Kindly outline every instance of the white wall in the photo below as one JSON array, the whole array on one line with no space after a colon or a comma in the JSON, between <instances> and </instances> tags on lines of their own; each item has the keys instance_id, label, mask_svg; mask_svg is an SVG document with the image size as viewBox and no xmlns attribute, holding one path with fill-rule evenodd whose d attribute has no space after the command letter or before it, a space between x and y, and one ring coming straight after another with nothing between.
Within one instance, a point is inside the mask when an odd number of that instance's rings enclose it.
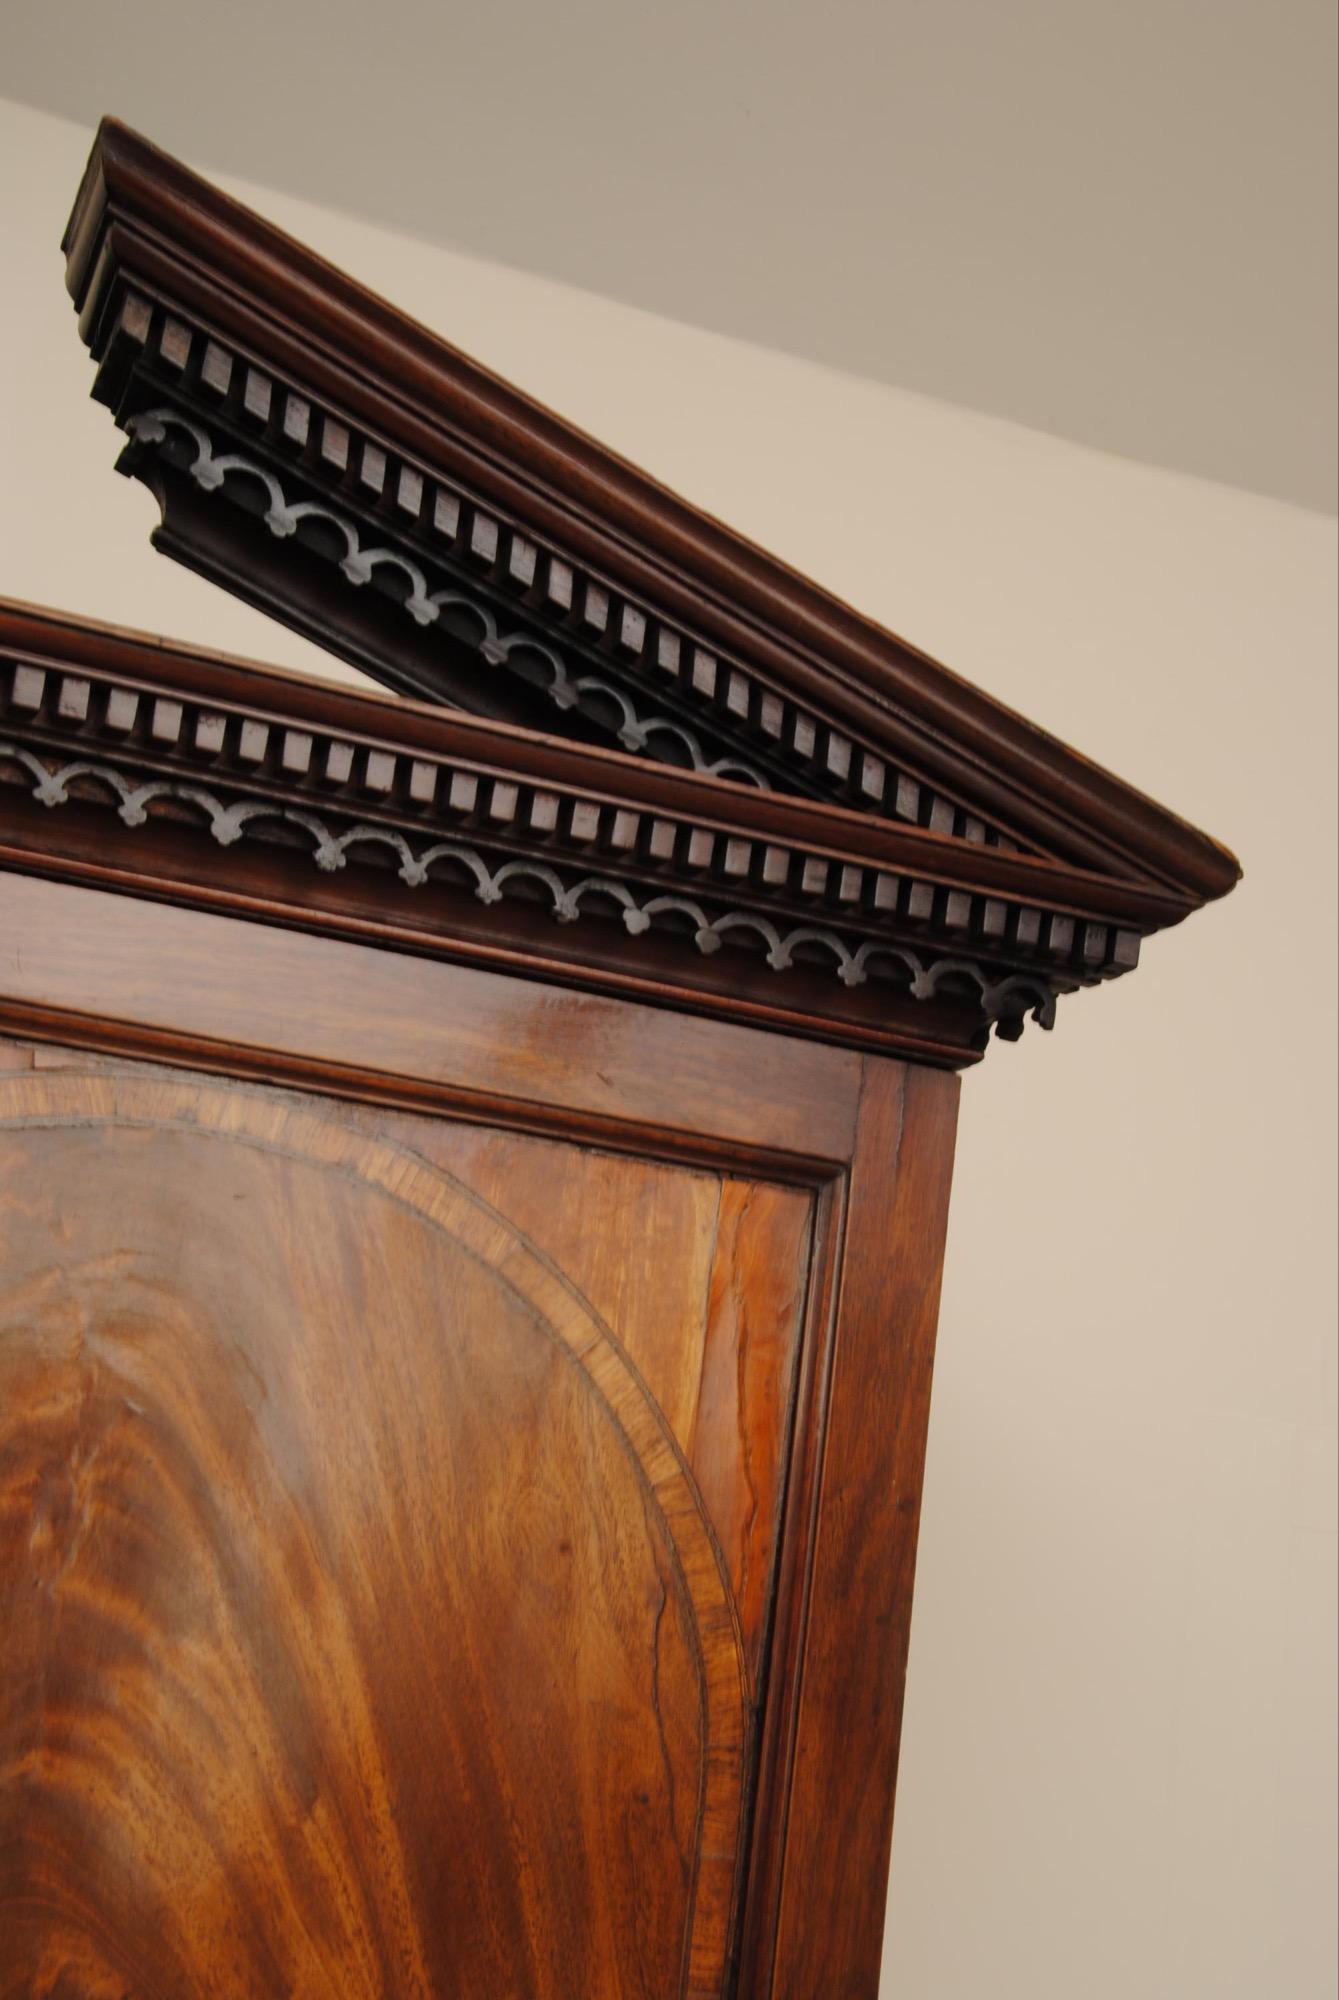
<instances>
[{"instance_id":1,"label":"white wall","mask_svg":"<svg viewBox=\"0 0 1339 2000\"><path fill-rule=\"evenodd\" d=\"M237 189L265 213L682 491L1236 847L1247 878L1230 900L1149 946L1134 978L1062 1004L1057 1032L998 1049L966 1083L918 1581L884 1988L913 2000L1332 2000L1335 1957L1335 1319L1333 1281L1335 522L1101 455L416 243L262 190ZM86 401L91 373L64 294L58 241L90 136L62 122L0 103L0 426L0 591L342 677L339 666L149 551L150 499L110 476L116 441L108 415Z\"/></svg>"}]
</instances>

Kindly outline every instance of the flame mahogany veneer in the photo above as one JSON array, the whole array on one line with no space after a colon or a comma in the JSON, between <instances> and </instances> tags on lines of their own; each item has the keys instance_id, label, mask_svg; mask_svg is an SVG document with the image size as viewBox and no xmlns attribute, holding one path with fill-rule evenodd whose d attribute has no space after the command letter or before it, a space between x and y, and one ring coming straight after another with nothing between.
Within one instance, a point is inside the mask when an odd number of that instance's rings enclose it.
<instances>
[{"instance_id":1,"label":"flame mahogany veneer","mask_svg":"<svg viewBox=\"0 0 1339 2000\"><path fill-rule=\"evenodd\" d=\"M103 126L66 237L70 288L133 474L160 497L158 545L365 668L393 696L322 684L21 604L0 605L0 2000L871 2000L876 1995L936 1315L960 1068L1137 960L1139 942L1233 885L1227 852L679 500L122 129Z\"/></svg>"}]
</instances>

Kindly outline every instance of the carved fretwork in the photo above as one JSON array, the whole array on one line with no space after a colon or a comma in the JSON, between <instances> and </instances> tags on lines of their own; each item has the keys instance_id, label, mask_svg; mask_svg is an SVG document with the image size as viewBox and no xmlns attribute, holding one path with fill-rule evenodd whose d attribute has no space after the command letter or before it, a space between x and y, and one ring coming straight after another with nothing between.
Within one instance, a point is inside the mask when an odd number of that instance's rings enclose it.
<instances>
[{"instance_id":1,"label":"carved fretwork","mask_svg":"<svg viewBox=\"0 0 1339 2000\"><path fill-rule=\"evenodd\" d=\"M294 918L428 948L565 971L589 984L652 987L707 1007L743 993L753 1011L835 1036L960 1062L978 1052L990 1027L1013 1039L1028 1016L1051 1026L1057 995L1123 972L1136 962L1142 922L1125 891L1027 858L888 827L845 813L432 710L151 646L11 607L0 619L0 842L11 862L134 882L243 907L281 904Z\"/></svg>"},{"instance_id":2,"label":"carved fretwork","mask_svg":"<svg viewBox=\"0 0 1339 2000\"><path fill-rule=\"evenodd\" d=\"M101 128L66 234L67 278L96 367L95 390L130 439L121 466L150 485L162 507L156 544L402 692L773 794L831 804L993 854L1031 855L1171 898L1182 914L1231 886L1237 865L1220 847L737 536L356 285L145 142L109 121Z\"/></svg>"},{"instance_id":3,"label":"carved fretwork","mask_svg":"<svg viewBox=\"0 0 1339 2000\"><path fill-rule=\"evenodd\" d=\"M963 1064L1032 1017L1049 1027L1059 994L1127 971L1142 938L1228 890L1239 869L1215 843L757 550L365 291L121 127L102 127L66 234L67 278L96 367L95 390L126 437L119 465L158 497L156 545L378 678L400 699L353 694L8 608L0 626L0 852L10 863L510 968L936 1062Z\"/></svg>"},{"instance_id":4,"label":"carved fretwork","mask_svg":"<svg viewBox=\"0 0 1339 2000\"><path fill-rule=\"evenodd\" d=\"M811 924L783 928L756 910L675 894L641 895L613 875L561 873L548 863L526 858L500 858L482 845L439 839L413 845L402 833L361 819L343 824L240 793L229 801L201 786L130 777L116 765L80 760L61 765L0 737L0 783L14 765L32 779L31 797L47 808L97 797L102 788L126 827L144 827L154 815L175 820L184 810L196 813L212 838L225 848L244 838L307 841L314 866L330 874L353 862L391 862L401 881L415 890L437 881L493 906L509 896L540 903L559 924L592 917L618 920L631 938L660 926L687 938L706 957L735 942L763 952L768 969L783 973L804 964L825 968L850 988L884 977L918 1000L932 1000L942 993L977 998L985 1016L1005 1039L1016 1039L1028 1014L1046 1028L1053 1026L1056 994L1072 987L1051 973L1002 972L992 979L984 964L969 958L921 955L906 945Z\"/></svg>"},{"instance_id":5,"label":"carved fretwork","mask_svg":"<svg viewBox=\"0 0 1339 2000\"><path fill-rule=\"evenodd\" d=\"M675 692L656 694L624 691L616 666L594 670L579 635L556 631L535 607L510 603L498 587L469 574L453 552L419 546L430 534L420 518L413 534L369 517L367 507L314 497L322 488L296 468L268 463L258 447L222 450L206 429L167 404L125 418L130 443L120 468L141 478L157 492L167 521L191 513L191 494L178 505L182 474L200 494L216 493L246 518L224 517L225 536L245 539L249 520L258 519L271 536L337 569L339 581L322 578L335 594L371 586L372 618L394 626L397 612L431 636L417 671L379 659L377 676L419 694L515 721L535 717L557 727L570 714L573 731L584 725L593 739L613 736L622 748L692 769L770 789L762 764L775 760L765 750L754 764L732 755L714 737L710 722L678 716ZM461 521L462 506L455 498L447 511L438 493L432 519ZM536 694L550 701L559 718L547 716L533 698ZM556 559L546 559L545 576L556 574ZM421 498L421 482L408 489Z\"/></svg>"},{"instance_id":6,"label":"carved fretwork","mask_svg":"<svg viewBox=\"0 0 1339 2000\"><path fill-rule=\"evenodd\" d=\"M130 440L119 467L152 488L163 512L155 544L395 688L473 712L619 747L660 762L798 796L822 798L971 842L1026 852L1020 841L783 693L550 545L313 398L244 360L205 330L127 293L96 384Z\"/></svg>"}]
</instances>

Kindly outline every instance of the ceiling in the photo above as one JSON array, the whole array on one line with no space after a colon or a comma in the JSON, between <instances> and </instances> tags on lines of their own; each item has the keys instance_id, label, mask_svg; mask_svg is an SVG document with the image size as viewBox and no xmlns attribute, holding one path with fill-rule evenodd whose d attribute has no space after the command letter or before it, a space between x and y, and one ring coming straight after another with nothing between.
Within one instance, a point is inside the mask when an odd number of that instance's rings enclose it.
<instances>
[{"instance_id":1,"label":"ceiling","mask_svg":"<svg viewBox=\"0 0 1339 2000\"><path fill-rule=\"evenodd\" d=\"M90 125L110 110L191 161L649 309L1123 454L1329 511L1336 505L1335 10L1332 0L667 0L578 0L461 6L449 0L244 0L194 9L177 0L7 0L0 23L0 90Z\"/></svg>"}]
</instances>

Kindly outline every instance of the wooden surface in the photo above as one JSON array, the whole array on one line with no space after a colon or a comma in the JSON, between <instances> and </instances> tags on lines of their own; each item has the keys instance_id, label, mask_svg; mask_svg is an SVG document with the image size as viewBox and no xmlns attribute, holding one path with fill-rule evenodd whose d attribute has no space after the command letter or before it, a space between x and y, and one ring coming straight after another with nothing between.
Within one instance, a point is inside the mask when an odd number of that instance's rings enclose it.
<instances>
[{"instance_id":1,"label":"wooden surface","mask_svg":"<svg viewBox=\"0 0 1339 2000\"><path fill-rule=\"evenodd\" d=\"M1029 1017L1049 1028L1060 996L1131 972L1144 937L1195 907L1184 891L1062 864L995 838L980 815L943 809L908 780L903 804L927 812L925 825L814 803L418 704L394 703L0 601L0 864L502 969L951 1066L978 1061L991 1035L1015 1040Z\"/></svg>"},{"instance_id":2,"label":"wooden surface","mask_svg":"<svg viewBox=\"0 0 1339 2000\"><path fill-rule=\"evenodd\" d=\"M790 1672L793 1781L779 1891L773 1985L759 1984L770 2000L809 2000L826 1992L870 2000L878 1993L883 1922L937 1316L956 1122L956 1098L931 1071L871 1064L867 1071L848 1192L840 1310L832 1354L824 1453L812 1520L805 1630Z\"/></svg>"},{"instance_id":3,"label":"wooden surface","mask_svg":"<svg viewBox=\"0 0 1339 2000\"><path fill-rule=\"evenodd\" d=\"M564 1269L618 1336L687 1460L722 1551L741 1625L750 1683L755 1688L761 1664L800 1328L804 1316L812 1245L811 1193L733 1176L704 1175L439 1120L420 1119L400 1124L410 1144L506 1213L542 1251L562 1257Z\"/></svg>"},{"instance_id":4,"label":"wooden surface","mask_svg":"<svg viewBox=\"0 0 1339 2000\"><path fill-rule=\"evenodd\" d=\"M30 879L0 879L0 1377L0 1927L3 2000L42 1991L105 2000L343 1992L386 2000L452 1991L561 2000L867 2000L875 1995L955 1079L940 1073L453 966Z\"/></svg>"},{"instance_id":5,"label":"wooden surface","mask_svg":"<svg viewBox=\"0 0 1339 2000\"><path fill-rule=\"evenodd\" d=\"M592 747L365 687L354 687L100 623L90 618L0 597L0 649L96 686L140 692L144 700L141 723L158 696L193 703L214 716L256 720L276 743L295 730L316 746L327 736L360 757L377 751L403 762L425 759L487 779L499 775L555 796L659 816L682 815L694 828L795 844L845 865L888 866L943 887L961 887L1079 910L1137 927L1178 921L1194 904L1186 890L1164 889L1009 849L937 834L896 820L882 820L840 805L755 789L603 747ZM260 774L276 789L310 774L313 766L284 760L268 757ZM89 747L88 727L97 721L95 703L77 718L68 700L60 740ZM159 726L149 731L155 754L166 757L180 740ZM377 793L364 786L359 806L373 811Z\"/></svg>"},{"instance_id":6,"label":"wooden surface","mask_svg":"<svg viewBox=\"0 0 1339 2000\"><path fill-rule=\"evenodd\" d=\"M0 872L0 1025L27 1030L44 1024L56 1040L91 1041L188 1059L230 1072L310 1076L324 1088L494 1109L505 1099L525 1121L564 1125L580 1112L584 1128L623 1137L639 1123L694 1152L720 1145L744 1154L834 1162L849 1157L862 1072L861 1059L847 1051L561 990L536 982Z\"/></svg>"},{"instance_id":7,"label":"wooden surface","mask_svg":"<svg viewBox=\"0 0 1339 2000\"><path fill-rule=\"evenodd\" d=\"M115 121L103 122L66 231L67 281L101 370L98 393L126 418L125 393L152 335L166 366L153 380L153 407L187 405L198 428L234 400L240 434L255 443L273 422L281 455L330 465L323 426L333 423L343 502L375 493L379 546L396 537L432 482L445 480L465 522L484 514L482 537L464 536L462 571L505 571L514 533L533 558L553 552L563 570L566 626L604 633L606 662L638 662L650 687L669 680L651 638L668 623L687 676L703 653L721 692L702 705L734 728L729 692L738 676L750 687L748 737L757 745L761 703L778 699L854 744L1007 826L1028 846L1120 875L1177 885L1200 900L1231 888L1237 863L1217 844L692 506L401 313ZM301 564L297 536L263 534L224 561L179 529L167 541L245 596L282 543L295 584ZM372 591L339 608L337 579L323 577L314 595L323 642L352 644ZM279 579L266 583L263 603L274 614L305 622L297 591ZM279 406L286 388L298 393L300 445L282 430ZM227 389L203 358L208 341L229 355ZM402 469L417 500L403 499Z\"/></svg>"},{"instance_id":8,"label":"wooden surface","mask_svg":"<svg viewBox=\"0 0 1339 2000\"><path fill-rule=\"evenodd\" d=\"M654 1171L649 1211L637 1205L638 1166L512 1135L467 1133L465 1152L488 1146L494 1194L540 1211L545 1245L411 1147L422 1121L352 1119L234 1088L44 1068L0 1080L0 1489L3 1667L0 1721L0 1897L14 1995L60 1979L145 1993L641 1995L722 1991L740 1865L750 1725L746 1650L760 1658L807 1258L808 1198L674 1168ZM638 1357L684 1378L675 1413L708 1474L704 1490L637 1366ZM558 1260L596 1242L614 1334ZM699 1282L653 1311L652 1278L660 1264ZM753 1311L767 1319L755 1362L746 1335ZM575 1200L542 1200L570 1172Z\"/></svg>"}]
</instances>

